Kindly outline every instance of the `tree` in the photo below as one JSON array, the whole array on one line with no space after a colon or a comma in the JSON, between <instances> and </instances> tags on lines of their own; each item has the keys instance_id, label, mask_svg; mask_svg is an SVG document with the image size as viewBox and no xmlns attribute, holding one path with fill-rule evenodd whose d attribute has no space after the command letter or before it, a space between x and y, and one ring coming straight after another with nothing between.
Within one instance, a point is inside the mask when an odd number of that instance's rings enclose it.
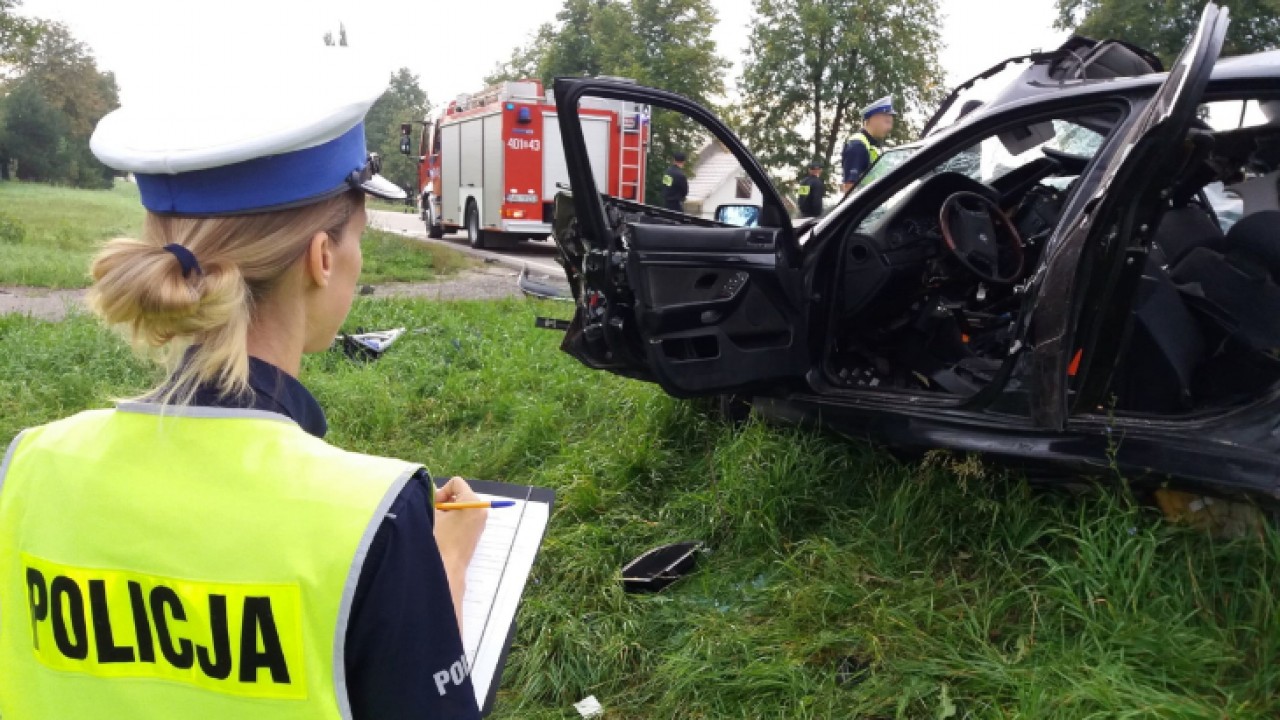
<instances>
[{"instance_id":1,"label":"tree","mask_svg":"<svg viewBox=\"0 0 1280 720\"><path fill-rule=\"evenodd\" d=\"M13 94L24 93L6 103L4 121L5 149L0 152L0 163L12 158L19 161L18 178L92 188L107 188L111 186L114 173L95 159L89 149L89 139L98 121L118 105L118 90L113 73L99 71L90 49L76 39L65 26L57 23L43 23L39 38L20 63L21 78L15 82ZM32 116L51 123L48 131L39 131L30 126ZM41 102L37 103L31 94L38 94ZM49 111L58 117L53 123Z\"/></svg>"},{"instance_id":2,"label":"tree","mask_svg":"<svg viewBox=\"0 0 1280 720\"><path fill-rule=\"evenodd\" d=\"M62 174L60 166L65 159L68 143L68 124L65 116L46 100L37 84L29 79L17 83L5 99L5 108L3 132L0 136L0 162L17 161L17 179L32 181L50 181Z\"/></svg>"},{"instance_id":3,"label":"tree","mask_svg":"<svg viewBox=\"0 0 1280 720\"><path fill-rule=\"evenodd\" d=\"M1055 23L1056 28L1099 39L1122 39L1144 48L1155 54L1168 66L1175 60L1195 32L1205 4L1204 0L1055 0L1058 17ZM1248 54L1280 46L1280 0L1234 0L1229 4L1230 22L1223 51L1224 55Z\"/></svg>"},{"instance_id":4,"label":"tree","mask_svg":"<svg viewBox=\"0 0 1280 720\"><path fill-rule=\"evenodd\" d=\"M540 28L527 45L515 49L510 60L498 66L488 79L496 81L535 76L548 86L555 77L612 75L631 78L642 84L674 91L706 105L724 91L724 74L729 64L717 54L711 35L718 19L710 0L565 0L553 23ZM654 114L648 165L648 197L655 197L660 189L660 177L673 149L693 150L701 138L699 130L690 122L674 113Z\"/></svg>"},{"instance_id":5,"label":"tree","mask_svg":"<svg viewBox=\"0 0 1280 720\"><path fill-rule=\"evenodd\" d=\"M541 67L542 60L549 52L556 35L554 25L545 22L531 37L528 43L514 49L510 58L506 61L497 63L492 72L483 79L485 86L491 86L507 81L514 81L543 77Z\"/></svg>"},{"instance_id":6,"label":"tree","mask_svg":"<svg viewBox=\"0 0 1280 720\"><path fill-rule=\"evenodd\" d=\"M34 47L44 27L39 21L18 16L16 10L21 4L20 0L0 0L0 66L20 63L25 56Z\"/></svg>"},{"instance_id":7,"label":"tree","mask_svg":"<svg viewBox=\"0 0 1280 720\"><path fill-rule=\"evenodd\" d=\"M401 68L390 76L388 89L372 106L365 119L366 141L371 151L379 153L383 160L383 175L403 188L412 196L417 184L418 168L414 158L406 157L399 152L400 124L424 119L432 109L426 93L419 85L419 78L407 68Z\"/></svg>"},{"instance_id":8,"label":"tree","mask_svg":"<svg viewBox=\"0 0 1280 720\"><path fill-rule=\"evenodd\" d=\"M899 111L906 111L894 131L898 140L912 136L911 113L931 110L945 93L938 57L941 46L938 0L757 0L740 88L742 92L741 133L761 162L789 186L815 158L830 168L838 150L859 123L858 110L881 96L893 94Z\"/></svg>"}]
</instances>

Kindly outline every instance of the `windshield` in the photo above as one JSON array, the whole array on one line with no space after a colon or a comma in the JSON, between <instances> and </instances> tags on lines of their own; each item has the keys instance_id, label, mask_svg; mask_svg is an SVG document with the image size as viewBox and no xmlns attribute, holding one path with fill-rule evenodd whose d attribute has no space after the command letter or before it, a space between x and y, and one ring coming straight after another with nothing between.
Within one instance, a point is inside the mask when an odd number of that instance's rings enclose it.
<instances>
[{"instance_id":1,"label":"windshield","mask_svg":"<svg viewBox=\"0 0 1280 720\"><path fill-rule=\"evenodd\" d=\"M921 146L906 146L885 150L876 163L871 167L860 181L857 190L860 191L872 184L907 160L919 150Z\"/></svg>"},{"instance_id":2,"label":"windshield","mask_svg":"<svg viewBox=\"0 0 1280 720\"><path fill-rule=\"evenodd\" d=\"M1086 159L1091 159L1101 146L1104 137L1098 132L1066 120L1052 120L1000 132L971 145L945 159L928 172L899 191L871 212L859 226L859 232L873 232L879 221L906 198L924 181L939 173L955 172L987 185L1032 162L1045 157L1045 149ZM906 147L893 151L901 153L892 167L899 165L918 151L920 147ZM1049 179L1049 183L1065 186L1072 178L1061 176ZM876 171L890 157L887 152L871 170ZM886 168L881 174L886 174L893 168Z\"/></svg>"}]
</instances>

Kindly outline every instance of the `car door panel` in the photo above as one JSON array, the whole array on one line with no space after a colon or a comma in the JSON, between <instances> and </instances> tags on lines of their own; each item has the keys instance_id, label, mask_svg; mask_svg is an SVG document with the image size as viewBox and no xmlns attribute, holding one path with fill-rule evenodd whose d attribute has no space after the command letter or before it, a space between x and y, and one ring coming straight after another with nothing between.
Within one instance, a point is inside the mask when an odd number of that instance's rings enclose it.
<instances>
[{"instance_id":1,"label":"car door panel","mask_svg":"<svg viewBox=\"0 0 1280 720\"><path fill-rule=\"evenodd\" d=\"M797 243L781 198L762 169L730 131L704 109L673 93L605 80L561 79L554 86L574 194L573 235L561 231L555 235L579 305L566 350L590 366L659 383L669 394L685 397L748 390L765 391L779 382L801 381L809 370L807 333L808 317ZM738 228L662 211L655 213L587 191L591 161L575 150L582 138L577 111L579 99L586 95L637 102L682 113L695 121L732 154L765 198L760 227Z\"/></svg>"}]
</instances>

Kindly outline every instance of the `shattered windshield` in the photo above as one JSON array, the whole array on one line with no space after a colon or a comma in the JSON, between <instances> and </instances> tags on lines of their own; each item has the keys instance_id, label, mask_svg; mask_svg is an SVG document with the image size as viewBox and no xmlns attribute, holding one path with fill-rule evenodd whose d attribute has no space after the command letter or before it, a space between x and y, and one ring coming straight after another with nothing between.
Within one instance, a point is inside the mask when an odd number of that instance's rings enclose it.
<instances>
[{"instance_id":1,"label":"shattered windshield","mask_svg":"<svg viewBox=\"0 0 1280 720\"><path fill-rule=\"evenodd\" d=\"M859 232L873 232L879 221L905 199L924 181L940 173L955 172L987 185L1035 160L1045 157L1044 150L1056 151L1083 158L1092 158L1101 146L1104 137L1098 132L1065 120L1054 120L992 135L954 154L896 193L869 214L859 226ZM902 153L892 167L896 167L917 152L920 148L904 147L893 152ZM1064 186L1073 178L1055 177L1050 180ZM887 152L871 170L876 171L890 156ZM886 174L893 168L886 168L880 175Z\"/></svg>"}]
</instances>

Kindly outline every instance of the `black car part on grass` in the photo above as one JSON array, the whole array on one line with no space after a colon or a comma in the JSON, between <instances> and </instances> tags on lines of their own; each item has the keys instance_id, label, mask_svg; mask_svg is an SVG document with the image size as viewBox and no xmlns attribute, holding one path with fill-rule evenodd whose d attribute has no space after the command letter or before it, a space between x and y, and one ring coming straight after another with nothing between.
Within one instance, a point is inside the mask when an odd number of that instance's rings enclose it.
<instances>
[{"instance_id":1,"label":"black car part on grass","mask_svg":"<svg viewBox=\"0 0 1280 720\"><path fill-rule=\"evenodd\" d=\"M695 541L687 541L653 548L628 563L622 570L624 589L631 593L659 591L692 572L696 564L697 553L703 548L703 543Z\"/></svg>"}]
</instances>

